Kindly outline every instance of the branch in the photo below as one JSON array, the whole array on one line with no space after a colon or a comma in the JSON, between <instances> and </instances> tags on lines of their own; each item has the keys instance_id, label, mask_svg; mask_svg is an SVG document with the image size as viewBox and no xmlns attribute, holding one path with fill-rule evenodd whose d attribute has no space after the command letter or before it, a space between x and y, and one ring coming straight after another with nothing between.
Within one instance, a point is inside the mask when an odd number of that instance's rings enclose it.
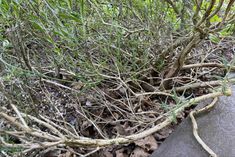
<instances>
[{"instance_id":1,"label":"branch","mask_svg":"<svg viewBox=\"0 0 235 157\"><path fill-rule=\"evenodd\" d=\"M198 126L196 121L194 115L196 115L205 111L207 111L211 109L213 106L214 108L215 103L218 101L218 97L215 97L212 102L212 103L199 110L195 110L191 112L190 113L190 117L192 122L193 128L193 134L196 139L198 142L203 148L205 150L209 153L211 157L217 157L217 155L213 152L214 151L210 149L206 143L204 143L204 142L200 137L198 134Z\"/></svg>"},{"instance_id":2,"label":"branch","mask_svg":"<svg viewBox=\"0 0 235 157\"><path fill-rule=\"evenodd\" d=\"M193 24L196 25L198 16L199 14L199 12L201 8L202 2L204 0L195 0L196 7L196 11L194 13L192 20L193 20ZM198 3L198 1L199 1L199 2Z\"/></svg>"},{"instance_id":3,"label":"branch","mask_svg":"<svg viewBox=\"0 0 235 157\"><path fill-rule=\"evenodd\" d=\"M184 85L186 86L176 87L175 86L174 90L179 92L180 91L185 91L185 90L197 88L202 87L210 87L219 86L225 84L231 83L235 83L235 79L234 78L232 79L224 80L212 81L204 82L200 82L189 84ZM170 92L172 90L166 90L166 92Z\"/></svg>"},{"instance_id":4,"label":"branch","mask_svg":"<svg viewBox=\"0 0 235 157\"><path fill-rule=\"evenodd\" d=\"M196 33L193 37L193 38L182 51L178 54L176 59L173 64L170 68L170 69L165 76L165 78L167 78L174 77L179 71L182 67L184 63L185 59L187 55L195 45L199 43L202 39L200 38L200 34L202 33ZM163 87L166 87L166 84L169 84L169 81L165 81L163 85Z\"/></svg>"},{"instance_id":5,"label":"branch","mask_svg":"<svg viewBox=\"0 0 235 157\"><path fill-rule=\"evenodd\" d=\"M217 14L221 8L223 4L224 0L220 0L218 5L214 11L207 17L207 20L211 19L211 18Z\"/></svg>"},{"instance_id":6,"label":"branch","mask_svg":"<svg viewBox=\"0 0 235 157\"><path fill-rule=\"evenodd\" d=\"M182 44L187 44L192 40L193 36L192 35L188 37L184 37L176 40L173 44L169 46L161 52L159 59L158 57L157 60L161 60L165 58L165 56L169 54L170 52L171 51L172 51L178 47L184 45Z\"/></svg>"},{"instance_id":7,"label":"branch","mask_svg":"<svg viewBox=\"0 0 235 157\"><path fill-rule=\"evenodd\" d=\"M211 0L209 6L201 19L196 25L196 27L198 27L209 17L211 12L212 12L212 9L215 4L216 0Z\"/></svg>"},{"instance_id":8,"label":"branch","mask_svg":"<svg viewBox=\"0 0 235 157\"><path fill-rule=\"evenodd\" d=\"M174 114L168 114L164 121L163 121L152 128L149 129L140 133L135 134L124 137L122 137L111 139L101 139L81 138L80 137L74 138L66 137L65 135L65 138L54 137L54 140L52 136L48 136L48 133L40 131L35 129L25 130L25 132L33 136L39 137L38 134L42 133L42 135L46 134L46 136L50 137L49 139L44 137L40 137L45 139L52 140L52 142L44 142L43 147L48 147L58 145L63 145L77 147L83 146L94 147L99 147L111 145L116 144L126 144L132 142L136 140L141 139L154 133L165 127L173 122L175 116L179 115L184 109L193 105L201 101L209 98L213 98L224 95L231 95L231 89L227 89L225 92L221 88L220 91L218 91L208 94L191 99L187 102L185 102L178 108L174 110ZM15 118L5 114L5 113L0 112L0 117L4 118L17 127L21 129L25 127L21 124L15 123ZM34 134L31 133L31 130L35 130ZM36 147L37 148L38 144Z\"/></svg>"},{"instance_id":9,"label":"branch","mask_svg":"<svg viewBox=\"0 0 235 157\"><path fill-rule=\"evenodd\" d=\"M227 65L216 63L197 63L199 64L194 64L186 65L182 67L182 70L194 68L201 67L216 67L226 69L227 68L234 71L235 70L235 66L229 64Z\"/></svg>"}]
</instances>

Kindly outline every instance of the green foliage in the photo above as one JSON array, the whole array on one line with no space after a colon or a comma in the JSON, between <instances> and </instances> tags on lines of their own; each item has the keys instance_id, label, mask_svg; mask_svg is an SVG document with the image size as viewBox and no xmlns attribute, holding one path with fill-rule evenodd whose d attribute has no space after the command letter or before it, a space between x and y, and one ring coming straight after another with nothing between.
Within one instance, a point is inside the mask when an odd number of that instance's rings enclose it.
<instances>
[{"instance_id":1,"label":"green foliage","mask_svg":"<svg viewBox=\"0 0 235 157\"><path fill-rule=\"evenodd\" d=\"M215 43L219 43L220 39L218 36L211 34L210 33L209 38L210 40Z\"/></svg>"},{"instance_id":2,"label":"green foliage","mask_svg":"<svg viewBox=\"0 0 235 157\"><path fill-rule=\"evenodd\" d=\"M0 145L0 152L4 151L5 152L8 154L14 153L18 153L22 151L24 149L20 147L7 147ZM8 135L4 135L0 138L2 138L6 141L5 142L12 144L14 144L14 140Z\"/></svg>"},{"instance_id":3,"label":"green foliage","mask_svg":"<svg viewBox=\"0 0 235 157\"><path fill-rule=\"evenodd\" d=\"M233 23L234 24L229 24L223 29L219 32L222 37L230 36L234 34L235 30L235 24Z\"/></svg>"},{"instance_id":4,"label":"green foliage","mask_svg":"<svg viewBox=\"0 0 235 157\"><path fill-rule=\"evenodd\" d=\"M190 19L190 13L191 9L195 10L195 6L186 3L182 1L175 2L176 9L183 15L177 15L175 11L171 6L164 2L150 0L118 1L117 0L111 1L104 0L100 1L88 0L90 1L78 0L62 0L58 1L48 0L37 0L33 1L27 0L1 0L0 11L0 24L1 39L4 46L1 48L4 52L5 57L14 56L18 58L19 54L13 54L14 47L20 47L28 45L36 45L36 48L29 48L25 47L29 52L30 62L38 64L33 66L40 66L40 65L57 67L71 71L76 74L76 77L84 80L98 82L102 80L101 74L104 73L111 75L119 73L124 74L131 78L139 71L148 69L151 64L149 62L155 54L156 50L150 51L150 47L161 40L163 41L162 46L166 43L163 39L169 37L170 33L180 30L183 24L186 30L192 28L191 23L187 23L187 19ZM222 36L230 35L234 30L234 25L230 24L219 33ZM10 39L8 34L12 33L15 37L17 30L22 38L21 46L17 42ZM161 71L166 64L164 60L160 59L156 64L157 70ZM221 22L221 18L218 14L210 19L211 24ZM210 34L210 39L214 42L219 42L219 37ZM205 9L210 2L204 0L202 6ZM20 65L17 61L13 62L9 63ZM204 9L200 9L200 14L204 13ZM79 72L75 69L82 69ZM117 63L114 66L113 62Z\"/></svg>"},{"instance_id":5,"label":"green foliage","mask_svg":"<svg viewBox=\"0 0 235 157\"><path fill-rule=\"evenodd\" d=\"M46 51L42 49L39 53L45 53L50 55L54 55L54 59L50 60L51 64L56 65L60 64L61 68L70 67L68 70L75 71L72 67L93 64L93 66L87 66L85 69L90 72L96 67L99 71L94 71L94 75L105 69L116 69L109 64L112 58L116 61L119 69L123 73L134 71L137 69L148 68L141 65L145 65L149 58L149 53L146 48L152 44L149 41L158 39L158 36L153 36L154 32L149 31L155 26L155 22L159 23L159 20L163 20L161 13L165 14L166 18L166 23L172 23L174 28L177 29L179 25L176 16L171 8L164 7L166 4L150 0L145 1L139 0L131 1L111 1L113 2L106 1L98 2L94 1L74 0L62 0L58 2L49 0L25 1L1 0L1 18L4 22L2 27L16 27L20 24L22 28L22 33L28 37L24 39L24 43L36 42L40 44L44 47L48 47ZM90 58L86 51L88 50L83 44L89 42L93 44L88 47L96 47L96 59ZM129 34L128 38L124 37L128 34L129 29L145 29L146 31L140 32L142 37L139 36L138 32ZM73 58L70 61L68 66L64 59L65 58L71 58L68 56L76 56L76 62ZM140 24L139 28L132 28L132 25L139 22ZM123 23L134 18L137 20L129 23ZM123 53L124 51L130 54L128 57ZM150 36L147 38L141 38L145 36ZM121 15L123 21L119 19ZM164 29L164 26L158 29ZM101 66L94 66L94 64ZM143 24L147 22L147 25Z\"/></svg>"},{"instance_id":6,"label":"green foliage","mask_svg":"<svg viewBox=\"0 0 235 157\"><path fill-rule=\"evenodd\" d=\"M213 16L210 20L211 23L217 23L222 21L222 18L217 15Z\"/></svg>"},{"instance_id":7,"label":"green foliage","mask_svg":"<svg viewBox=\"0 0 235 157\"><path fill-rule=\"evenodd\" d=\"M3 151L9 153L7 154L11 153L15 154L13 153L18 153L22 151L23 149L24 148L17 147L13 148L0 146L0 152Z\"/></svg>"}]
</instances>

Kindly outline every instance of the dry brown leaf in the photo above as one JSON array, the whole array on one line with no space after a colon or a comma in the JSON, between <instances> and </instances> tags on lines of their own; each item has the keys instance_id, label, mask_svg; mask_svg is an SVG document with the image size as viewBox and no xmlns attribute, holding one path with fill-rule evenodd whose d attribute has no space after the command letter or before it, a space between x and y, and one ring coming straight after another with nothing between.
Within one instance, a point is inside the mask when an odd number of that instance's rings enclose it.
<instances>
[{"instance_id":1,"label":"dry brown leaf","mask_svg":"<svg viewBox=\"0 0 235 157\"><path fill-rule=\"evenodd\" d=\"M124 148L123 148L121 149L120 149L116 151L115 150L116 156L117 157L128 157L129 156L127 152L126 152Z\"/></svg>"},{"instance_id":2,"label":"dry brown leaf","mask_svg":"<svg viewBox=\"0 0 235 157\"><path fill-rule=\"evenodd\" d=\"M105 152L104 155L104 157L114 157L112 153L110 152Z\"/></svg>"},{"instance_id":3,"label":"dry brown leaf","mask_svg":"<svg viewBox=\"0 0 235 157\"><path fill-rule=\"evenodd\" d=\"M116 134L119 135L127 135L126 131L125 130L122 125L118 124L113 128Z\"/></svg>"},{"instance_id":4,"label":"dry brown leaf","mask_svg":"<svg viewBox=\"0 0 235 157\"><path fill-rule=\"evenodd\" d=\"M148 136L143 139L138 140L134 142L136 145L142 148L148 152L156 150L158 147L157 141L155 140L154 136L150 135L151 136Z\"/></svg>"},{"instance_id":5,"label":"dry brown leaf","mask_svg":"<svg viewBox=\"0 0 235 157\"><path fill-rule=\"evenodd\" d=\"M119 119L120 118L120 114L116 113L118 112L113 112L113 115L115 119ZM112 119L111 117L110 119Z\"/></svg>"},{"instance_id":6,"label":"dry brown leaf","mask_svg":"<svg viewBox=\"0 0 235 157\"><path fill-rule=\"evenodd\" d=\"M76 82L73 82L71 85L72 88L76 90L80 90L84 85L85 84L80 81Z\"/></svg>"},{"instance_id":7,"label":"dry brown leaf","mask_svg":"<svg viewBox=\"0 0 235 157\"><path fill-rule=\"evenodd\" d=\"M41 155L43 157L55 157L60 156L58 155L62 152L60 150L56 149L52 150L50 150Z\"/></svg>"},{"instance_id":8,"label":"dry brown leaf","mask_svg":"<svg viewBox=\"0 0 235 157\"><path fill-rule=\"evenodd\" d=\"M129 135L134 133L134 129L131 129L130 124L129 122L125 122L123 125L123 129L124 128L126 133Z\"/></svg>"},{"instance_id":9,"label":"dry brown leaf","mask_svg":"<svg viewBox=\"0 0 235 157\"><path fill-rule=\"evenodd\" d=\"M153 135L155 136L157 140L161 140L166 138L172 133L173 129L173 127L172 126L168 126L162 129Z\"/></svg>"},{"instance_id":10,"label":"dry brown leaf","mask_svg":"<svg viewBox=\"0 0 235 157\"><path fill-rule=\"evenodd\" d=\"M73 154L71 152L67 151L66 153L62 154L61 154L57 157L73 157Z\"/></svg>"},{"instance_id":11,"label":"dry brown leaf","mask_svg":"<svg viewBox=\"0 0 235 157\"><path fill-rule=\"evenodd\" d=\"M148 157L151 155L149 153L145 152L145 150L139 147L136 147L132 153L131 153L130 157Z\"/></svg>"},{"instance_id":12,"label":"dry brown leaf","mask_svg":"<svg viewBox=\"0 0 235 157\"><path fill-rule=\"evenodd\" d=\"M96 154L96 153L91 155L91 157L114 157L113 153L111 152L113 152L113 148L112 147L108 147L108 148L101 149L103 150L98 152L100 153Z\"/></svg>"}]
</instances>

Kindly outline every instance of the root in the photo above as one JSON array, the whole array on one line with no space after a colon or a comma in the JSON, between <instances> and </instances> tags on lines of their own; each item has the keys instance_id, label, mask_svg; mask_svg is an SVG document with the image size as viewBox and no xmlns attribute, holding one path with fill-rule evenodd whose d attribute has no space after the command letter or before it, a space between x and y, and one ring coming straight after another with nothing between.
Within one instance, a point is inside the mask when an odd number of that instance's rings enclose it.
<instances>
[{"instance_id":1,"label":"root","mask_svg":"<svg viewBox=\"0 0 235 157\"><path fill-rule=\"evenodd\" d=\"M211 157L218 157L214 152L200 137L198 133L198 126L196 121L194 115L196 115L203 112L207 111L214 107L216 102L218 101L218 97L215 97L212 102L212 103L208 105L201 109L192 111L191 113L190 111L190 117L192 122L193 128L193 134L198 143L203 147L203 149L209 153Z\"/></svg>"}]
</instances>

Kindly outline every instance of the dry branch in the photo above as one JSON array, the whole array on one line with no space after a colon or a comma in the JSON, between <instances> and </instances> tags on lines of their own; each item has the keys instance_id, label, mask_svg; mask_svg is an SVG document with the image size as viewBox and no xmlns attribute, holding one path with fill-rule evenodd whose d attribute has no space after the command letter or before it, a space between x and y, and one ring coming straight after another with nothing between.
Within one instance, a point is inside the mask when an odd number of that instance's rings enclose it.
<instances>
[{"instance_id":1,"label":"dry branch","mask_svg":"<svg viewBox=\"0 0 235 157\"><path fill-rule=\"evenodd\" d=\"M207 82L200 82L184 85L186 86L176 87L172 90L174 90L178 92L181 91L185 91L185 90L198 88L205 87L210 87L221 86L225 84L228 84L235 83L235 79L233 77L232 79L224 80L209 81ZM166 90L166 92L170 92L171 90Z\"/></svg>"},{"instance_id":2,"label":"dry branch","mask_svg":"<svg viewBox=\"0 0 235 157\"><path fill-rule=\"evenodd\" d=\"M234 71L235 70L235 66L229 64L227 65L216 63L200 63L196 64L185 65L181 68L183 69L181 70L194 68L201 67L216 67L226 69L226 68L231 70Z\"/></svg>"},{"instance_id":3,"label":"dry branch","mask_svg":"<svg viewBox=\"0 0 235 157\"><path fill-rule=\"evenodd\" d=\"M192 111L191 113L190 111L190 117L192 122L193 128L193 134L196 139L198 142L204 149L205 150L209 153L211 157L217 157L217 156L213 151L213 150L209 148L207 144L201 139L198 133L198 126L194 116L195 115L202 113L202 112L210 110L213 106L214 108L215 103L219 100L217 99L219 98L215 97L212 102L211 104L210 102L210 104L206 106L201 109Z\"/></svg>"},{"instance_id":4,"label":"dry branch","mask_svg":"<svg viewBox=\"0 0 235 157\"><path fill-rule=\"evenodd\" d=\"M50 147L52 146L59 145L63 145L75 147L81 147L79 146L87 147L85 146L92 147L100 147L117 144L126 144L145 137L150 135L163 128L170 124L174 119L175 115L177 115L181 113L185 108L197 103L201 101L209 98L213 98L224 95L231 95L231 91L232 90L228 89L224 92L221 88L220 90L206 95L201 96L191 99L187 102L183 102L185 103L174 111L174 115L170 114L166 116L165 120L155 126L154 127L140 133L135 134L124 137L122 137L111 139L94 139L81 137L77 136L73 136L73 137L64 135L63 138L55 136L37 129L33 128L27 129L24 125L17 122L15 117L10 116L2 112L0 112L0 117L5 119L11 123L14 126L21 130L25 131L25 133L29 134L34 137L42 138L44 141L46 140L41 147L42 148ZM28 117L33 121L43 124L40 120L35 117L31 116ZM32 144L29 149L33 149L31 147L35 148L39 148L39 145L36 143L32 143ZM48 127L49 128L53 128L50 123L46 125L43 125ZM27 115L22 114L22 115L27 116Z\"/></svg>"}]
</instances>

